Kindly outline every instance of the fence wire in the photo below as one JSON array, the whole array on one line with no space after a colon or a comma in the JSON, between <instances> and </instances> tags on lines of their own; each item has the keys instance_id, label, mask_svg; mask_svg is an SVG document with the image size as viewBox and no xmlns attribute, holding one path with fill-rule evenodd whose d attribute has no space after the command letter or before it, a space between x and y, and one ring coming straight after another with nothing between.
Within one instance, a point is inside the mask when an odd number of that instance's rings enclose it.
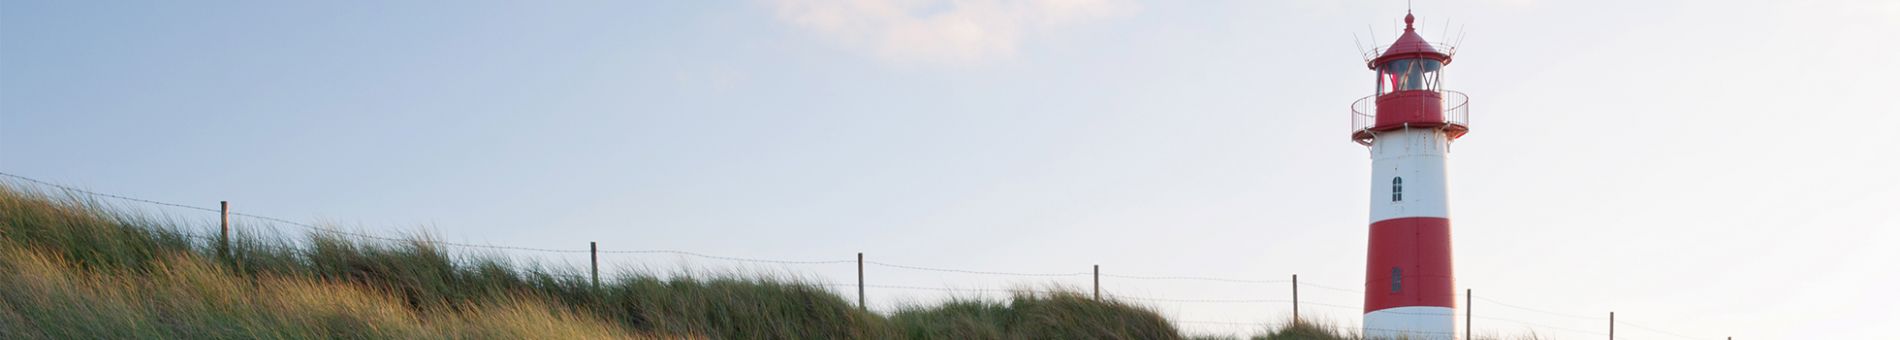
<instances>
[{"instance_id":1,"label":"fence wire","mask_svg":"<svg viewBox=\"0 0 1900 340\"><path fill-rule=\"evenodd\" d=\"M70 192L88 195L90 196L112 198L127 201L151 204L156 205L212 212L219 212L219 210L165 202L155 201L86 190L68 186L61 185L4 172L0 172L0 176L3 176L35 184L57 188Z\"/></svg>"},{"instance_id":2,"label":"fence wire","mask_svg":"<svg viewBox=\"0 0 1900 340\"><path fill-rule=\"evenodd\" d=\"M1515 305L1480 296L1473 296L1474 299L1481 300L1501 306L1528 311L1583 320L1601 321L1608 320L1604 317L1596 316L1586 316L1556 312L1520 306Z\"/></svg>"},{"instance_id":3,"label":"fence wire","mask_svg":"<svg viewBox=\"0 0 1900 340\"><path fill-rule=\"evenodd\" d=\"M1318 288L1328 290L1343 292L1358 294L1362 294L1364 292L1359 289L1344 288L1325 285L1311 283L1309 282L1303 282L1299 285L1307 287Z\"/></svg>"},{"instance_id":4,"label":"fence wire","mask_svg":"<svg viewBox=\"0 0 1900 340\"><path fill-rule=\"evenodd\" d=\"M1600 331L1587 330L1563 327L1544 324L1506 318L1502 318L1480 315L1474 315L1473 318L1478 319L1498 321L1514 323L1529 326L1533 326L1545 328L1596 335L1608 335L1608 333Z\"/></svg>"},{"instance_id":5,"label":"fence wire","mask_svg":"<svg viewBox=\"0 0 1900 340\"><path fill-rule=\"evenodd\" d=\"M1103 277L1138 280L1157 280L1190 281L1221 282L1230 283L1255 284L1267 284L1290 283L1290 280L1273 280L1243 279L1212 277L1198 276L1149 276L1103 273L1099 275Z\"/></svg>"},{"instance_id":6,"label":"fence wire","mask_svg":"<svg viewBox=\"0 0 1900 340\"><path fill-rule=\"evenodd\" d=\"M595 250L544 248L452 242L424 239L389 237L341 230L274 217L144 199L77 188L0 171L0 176L32 184L59 189L72 194L205 212L218 213L299 227L315 233L346 236L367 240L448 246L460 248L566 254L589 253ZM863 264L896 269L980 275L1022 277L1082 277L1095 276L1128 280L1193 281L1250 284L1273 284L1292 283L1292 280L1230 278L1202 276L1160 276L1083 272L1030 273L941 268L862 260ZM665 254L726 261L786 265L815 265L856 263L860 260L787 260L723 256L676 250L657 249L653 250L598 250L607 254ZM1102 294L1108 298L1138 301L1187 303L1266 304L1288 304L1294 300L1272 299L1198 299L1168 298L1115 294ZM931 287L864 283L863 288L949 292L1036 293L1057 292L1052 290ZM1484 297L1471 297L1499 306L1582 320L1607 321L1605 317L1585 316L1522 306ZM1564 327L1475 314L1472 318L1507 322L1550 329L1596 335L1608 335L1604 332ZM1703 339L1619 320L1616 324L1683 339ZM1359 294L1362 290L1299 281L1299 286ZM1359 311L1364 307L1303 300L1297 304ZM1205 324L1252 325L1271 325L1267 323L1185 320L1175 322ZM1336 326L1350 333L1365 331L1408 332L1404 330L1366 328L1359 326ZM218 243L219 237L181 233L183 237ZM551 274L550 276L586 279L589 275ZM821 284L832 287L861 287L855 284ZM1441 316L1445 313L1399 313ZM1428 333L1455 336L1457 332L1449 333ZM264 224L268 228L281 232L270 224Z\"/></svg>"},{"instance_id":7,"label":"fence wire","mask_svg":"<svg viewBox=\"0 0 1900 340\"><path fill-rule=\"evenodd\" d=\"M1196 299L1164 298L1139 296L1115 294L1105 294L1105 297L1116 299L1121 299L1139 301L1159 302L1182 303L1201 303L1224 304L1263 304L1270 303L1275 304L1292 303L1292 300L1280 299Z\"/></svg>"},{"instance_id":8,"label":"fence wire","mask_svg":"<svg viewBox=\"0 0 1900 340\"><path fill-rule=\"evenodd\" d=\"M1619 320L1615 324L1633 327L1638 329L1684 339L1704 339L1702 338L1694 337L1671 332L1655 328L1648 327Z\"/></svg>"},{"instance_id":9,"label":"fence wire","mask_svg":"<svg viewBox=\"0 0 1900 340\"><path fill-rule=\"evenodd\" d=\"M999 276L1034 277L1063 277L1086 276L1094 275L1090 272L1060 273L1029 273L1007 272L968 270L925 267L887 263L867 260L863 263L884 267L902 269L926 271Z\"/></svg>"},{"instance_id":10,"label":"fence wire","mask_svg":"<svg viewBox=\"0 0 1900 340\"><path fill-rule=\"evenodd\" d=\"M855 260L783 260L748 258L722 256L675 250L604 250L599 253L610 254L665 254L686 256L718 260L741 262L798 265L823 264L840 264L855 263ZM584 250L580 252L588 252Z\"/></svg>"}]
</instances>

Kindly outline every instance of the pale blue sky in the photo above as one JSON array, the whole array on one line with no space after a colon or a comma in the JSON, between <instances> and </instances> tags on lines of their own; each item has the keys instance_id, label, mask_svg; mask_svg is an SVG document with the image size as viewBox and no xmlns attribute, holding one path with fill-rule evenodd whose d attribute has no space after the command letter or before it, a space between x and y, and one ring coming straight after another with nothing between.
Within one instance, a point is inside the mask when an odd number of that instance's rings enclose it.
<instances>
[{"instance_id":1,"label":"pale blue sky","mask_svg":"<svg viewBox=\"0 0 1900 340\"><path fill-rule=\"evenodd\" d=\"M447 240L550 248L679 249L722 255L790 259L847 259L860 250L875 260L925 266L1019 272L1077 272L1100 263L1108 273L1278 279L1297 272L1305 282L1352 288L1364 275L1367 151L1347 139L1348 105L1373 89L1352 41L1389 43L1404 2L1268 1L1126 2L1122 1L724 1L376 3L40 2L0 1L0 171L138 197L208 206L229 199L240 211L388 233L427 228ZM1900 3L1892 1L1479 1L1416 1L1422 34L1437 40L1448 20L1468 33L1447 84L1472 96L1472 133L1453 147L1451 182L1458 285L1509 303L1586 316L1617 310L1621 320L1707 339L1878 337L1894 333L1900 209L1899 95ZM1111 292L1180 299L1284 299L1285 286L1104 280ZM1284 317L1284 305L1163 303L1156 306L1180 320L1239 321ZM871 269L871 283L932 287L1007 287L1018 279ZM1480 304L1478 315L1599 331L1601 323ZM723 265L661 256L603 258L613 266ZM852 281L849 265L781 268L836 282ZM1301 300L1357 306L1358 294L1305 290ZM874 303L935 299L930 292L872 291ZM1357 310L1309 307L1302 311L1357 323ZM1516 333L1527 326L1481 318L1478 327ZM1671 336L1619 328L1622 339L1665 339ZM1213 324L1186 324L1208 333L1246 330ZM1528 326L1564 338L1595 338L1588 334ZM584 258L543 257L549 263L584 263Z\"/></svg>"}]
</instances>

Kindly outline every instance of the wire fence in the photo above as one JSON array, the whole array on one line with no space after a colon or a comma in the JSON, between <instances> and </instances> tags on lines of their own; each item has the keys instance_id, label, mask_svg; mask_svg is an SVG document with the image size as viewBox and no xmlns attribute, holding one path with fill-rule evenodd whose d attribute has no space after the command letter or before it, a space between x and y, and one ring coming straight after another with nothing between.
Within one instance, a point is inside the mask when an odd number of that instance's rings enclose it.
<instances>
[{"instance_id":1,"label":"wire fence","mask_svg":"<svg viewBox=\"0 0 1900 340\"><path fill-rule=\"evenodd\" d=\"M858 271L857 283L822 283L817 285L840 290L857 289L860 307L866 304L863 292L869 289L965 294L1083 294L1087 292L1063 289L968 287L937 287L876 283L865 283L863 273L865 266L921 272L1037 279L1093 277L1093 298L1146 303L1245 305L1284 305L1290 307L1296 320L1301 307L1314 306L1355 313L1364 311L1364 306L1300 299L1297 288L1315 288L1336 293L1363 294L1363 290L1299 281L1295 275L1291 280L1181 275L1143 275L1100 272L1099 267L1093 272L1008 272L915 265L866 260L859 253L857 259L806 259L800 260L734 257L671 249L625 249L621 250L545 248L454 242L420 238L391 237L348 231L274 217L110 194L58 184L0 171L0 176L20 183L59 190L67 194L219 214L225 219L234 216L270 222L260 226L280 234L273 224L294 226L316 234L343 236L372 241L441 246L475 250L488 250L551 254L592 254L596 258L592 275L541 273L546 275L598 281L598 254L672 255L728 262L771 265L812 266L856 264ZM1518 325L1535 332L1555 331L1594 336L1609 336L1612 340L1631 337L1613 335L1617 326L1625 326L1652 334L1681 339L1725 339L1712 336L1693 336L1614 319L1614 312L1602 317L1560 312L1466 294L1452 294L1470 300L1485 301L1483 306L1470 301L1463 312L1471 313L1470 308L1494 306L1563 318L1568 322L1590 322L1603 325L1605 329L1597 330L1493 316L1489 311L1484 314L1381 312L1387 314L1446 316L1459 318L1466 322L1462 332L1433 332L1372 328L1354 324L1325 325L1343 333L1402 332L1433 338L1454 339L1472 332L1471 319L1494 321ZM1293 294L1285 299L1258 295L1242 297L1165 297L1101 292L1102 278L1136 281L1185 281L1248 285L1286 285ZM1264 329L1285 318L1257 318L1248 320L1175 320L1176 323ZM183 233L185 237L215 245L226 240L224 236ZM1504 327L1488 326L1486 334L1493 334Z\"/></svg>"}]
</instances>

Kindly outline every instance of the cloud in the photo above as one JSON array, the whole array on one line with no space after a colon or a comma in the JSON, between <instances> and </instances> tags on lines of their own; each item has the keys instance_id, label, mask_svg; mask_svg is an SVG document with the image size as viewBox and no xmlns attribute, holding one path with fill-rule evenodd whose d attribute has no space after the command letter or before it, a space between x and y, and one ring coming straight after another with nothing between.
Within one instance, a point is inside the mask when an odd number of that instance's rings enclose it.
<instances>
[{"instance_id":1,"label":"cloud","mask_svg":"<svg viewBox=\"0 0 1900 340\"><path fill-rule=\"evenodd\" d=\"M865 50L887 61L947 64L971 64L1013 56L1026 37L1050 30L1130 14L1136 7L1127 0L768 0L775 8L779 19L798 27L809 30L849 48Z\"/></svg>"}]
</instances>

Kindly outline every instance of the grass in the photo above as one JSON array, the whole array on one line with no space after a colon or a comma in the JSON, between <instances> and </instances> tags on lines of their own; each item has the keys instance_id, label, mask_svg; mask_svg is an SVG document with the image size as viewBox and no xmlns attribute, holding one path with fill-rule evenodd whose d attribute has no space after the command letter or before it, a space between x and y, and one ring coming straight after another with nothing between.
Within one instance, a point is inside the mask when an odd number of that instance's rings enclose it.
<instances>
[{"instance_id":1,"label":"grass","mask_svg":"<svg viewBox=\"0 0 1900 340\"><path fill-rule=\"evenodd\" d=\"M0 339L127 338L405 338L507 339L528 338L892 339L1183 339L1180 329L1150 308L1117 300L1098 301L1073 290L1020 291L1005 300L957 298L933 305L902 306L888 315L866 312L820 284L793 278L733 273L661 276L639 273L604 280L598 287L578 273L513 264L494 255L452 254L422 235L403 242L364 242L319 232L295 239L239 234L227 249L186 232L176 223L111 209L95 201L22 189L0 181ZM1253 339L1359 339L1330 325L1294 323L1271 328Z\"/></svg>"},{"instance_id":2,"label":"grass","mask_svg":"<svg viewBox=\"0 0 1900 340\"><path fill-rule=\"evenodd\" d=\"M517 265L493 256L454 254L420 236L401 243L363 242L318 232L295 240L250 236L234 238L228 250L185 232L174 223L110 209L97 202L0 185L0 338L526 338L622 338L817 339L966 338L961 334L993 334L997 338L1091 337L1132 339L1171 338L1176 329L1153 311L1117 302L1096 302L1071 293L1017 295L1009 303L984 305L1009 318L987 319L964 313L974 300L911 308L889 316L866 312L821 285L789 278L735 274L688 275L665 278L644 273L605 279L599 287L575 274Z\"/></svg>"},{"instance_id":3,"label":"grass","mask_svg":"<svg viewBox=\"0 0 1900 340\"><path fill-rule=\"evenodd\" d=\"M213 263L185 255L157 259L139 272L102 273L83 270L72 261L15 246L0 251L0 269L6 272L0 283L7 290L0 292L1 318L6 338L164 338L187 337L226 338L302 338L325 337L356 338L519 338L549 336L564 338L634 338L640 335L596 317L559 308L540 299L524 296L497 297L454 310L437 307L414 309L392 295L365 286L332 281L270 276L245 279Z\"/></svg>"},{"instance_id":4,"label":"grass","mask_svg":"<svg viewBox=\"0 0 1900 340\"><path fill-rule=\"evenodd\" d=\"M1263 334L1254 336L1250 340L1364 340L1368 338L1355 332L1341 331L1350 327L1340 327L1337 323L1327 320L1312 320L1299 322L1285 321ZM1474 334L1469 340L1542 340L1550 339L1530 332L1530 334L1511 337L1506 337L1495 334Z\"/></svg>"},{"instance_id":5,"label":"grass","mask_svg":"<svg viewBox=\"0 0 1900 340\"><path fill-rule=\"evenodd\" d=\"M1076 291L1055 290L1048 292L1018 291L1006 302L978 299L956 299L934 306L909 306L900 308L889 317L901 337L911 339L1052 339L1071 338L1094 339L1173 339L1182 337L1171 323L1150 310L1114 300L1097 301Z\"/></svg>"},{"instance_id":6,"label":"grass","mask_svg":"<svg viewBox=\"0 0 1900 340\"><path fill-rule=\"evenodd\" d=\"M1322 340L1357 340L1364 338L1358 334L1344 332L1333 322L1326 320L1303 320L1296 322L1290 321L1285 322L1264 334L1254 336L1251 340L1305 340L1309 339Z\"/></svg>"}]
</instances>

